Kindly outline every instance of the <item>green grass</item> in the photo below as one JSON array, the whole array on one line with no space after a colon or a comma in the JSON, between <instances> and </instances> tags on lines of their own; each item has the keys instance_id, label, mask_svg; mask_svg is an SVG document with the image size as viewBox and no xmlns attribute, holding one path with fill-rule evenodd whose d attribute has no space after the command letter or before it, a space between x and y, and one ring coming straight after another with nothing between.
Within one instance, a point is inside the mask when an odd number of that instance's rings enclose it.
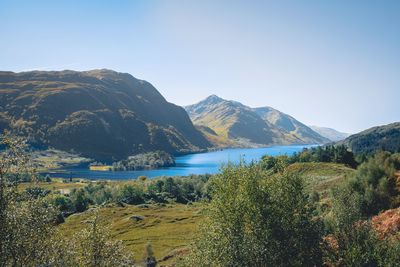
<instances>
[{"instance_id":1,"label":"green grass","mask_svg":"<svg viewBox=\"0 0 400 267\"><path fill-rule=\"evenodd\" d=\"M308 162L304 163L295 163L289 166L287 170L291 173L296 173L303 177L306 181L309 187L313 190L318 192L322 198L327 198L329 193L329 189L338 184L345 179L346 176L354 172L355 170L346 166L342 164L330 163L323 163Z\"/></svg>"},{"instance_id":2,"label":"green grass","mask_svg":"<svg viewBox=\"0 0 400 267\"><path fill-rule=\"evenodd\" d=\"M69 191L75 188L81 188L87 185L87 182L84 181L80 179L74 179L72 180L74 181L66 183L62 181L65 179L59 178L52 178L51 182L23 183L19 184L18 187L20 190L24 190L29 187L40 187L44 189L55 191L60 191L65 194L70 192Z\"/></svg>"},{"instance_id":3,"label":"green grass","mask_svg":"<svg viewBox=\"0 0 400 267\"><path fill-rule=\"evenodd\" d=\"M196 203L193 205L173 204L161 205L157 204L147 205L126 205L122 207L115 204L109 204L103 207L99 208L100 217L106 224L110 226L112 237L122 241L129 251L133 252L136 261L140 262L142 258L146 244L149 242L152 244L156 258L159 260L169 255L173 255L182 250L190 244L197 232L199 223L202 219L202 215L201 211L204 204ZM343 180L346 176L355 171L343 165L330 163L295 163L288 167L289 173L298 174L305 178L310 189L315 190L320 193L321 201L329 204L329 197L328 192L330 188ZM85 226L84 222L94 214L90 210L79 214L75 214L67 218L65 223L59 226L63 234L67 236L71 236L79 231ZM53 179L52 183L38 183L37 186L52 190L59 190L66 193L73 188L85 187L89 182L75 180L71 183L65 183L60 179ZM158 263L161 265L171 264L177 260L174 256ZM141 221L135 221L130 218L134 215L139 215L145 218ZM109 181L114 184L133 183L135 181ZM25 188L32 184L25 183L19 186Z\"/></svg>"},{"instance_id":4,"label":"green grass","mask_svg":"<svg viewBox=\"0 0 400 267\"><path fill-rule=\"evenodd\" d=\"M68 166L75 166L84 163L90 162L90 159L86 158L70 153L63 151L52 149L40 151L34 151L32 154L33 162L36 164L39 171L45 171L50 169L54 169L61 168Z\"/></svg>"},{"instance_id":5,"label":"green grass","mask_svg":"<svg viewBox=\"0 0 400 267\"><path fill-rule=\"evenodd\" d=\"M157 259L161 259L175 250L186 247L192 241L197 229L198 222L201 220L201 204L191 205L176 204L160 205L153 204L143 208L143 205L135 206L127 205L124 207L118 207L114 205L110 205L99 209L100 219L110 226L113 238L123 241L128 250L134 253L135 261L141 261L146 245L149 241L152 245ZM62 233L67 236L71 236L75 233L83 228L85 220L89 219L93 212L88 211L83 213L73 215L67 218L65 223L60 226ZM134 221L130 217L134 215L139 215L145 218L141 221ZM173 262L175 258L169 258L161 263L164 264Z\"/></svg>"}]
</instances>

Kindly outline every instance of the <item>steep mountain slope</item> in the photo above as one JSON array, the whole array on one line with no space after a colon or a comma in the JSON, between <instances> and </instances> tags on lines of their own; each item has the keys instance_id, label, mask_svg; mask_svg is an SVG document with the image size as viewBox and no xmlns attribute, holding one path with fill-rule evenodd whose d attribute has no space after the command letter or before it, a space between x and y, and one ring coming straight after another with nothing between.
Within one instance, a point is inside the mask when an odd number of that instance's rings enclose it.
<instances>
[{"instance_id":1,"label":"steep mountain slope","mask_svg":"<svg viewBox=\"0 0 400 267\"><path fill-rule=\"evenodd\" d=\"M315 133L317 138L313 141L311 138L303 139L292 132L286 131L285 129L278 127L261 117L256 110L246 106L238 102L225 100L213 95L198 103L185 107L185 108L195 125L200 129L210 142L218 146L259 146L275 144L300 144L319 143L324 139Z\"/></svg>"},{"instance_id":2,"label":"steep mountain slope","mask_svg":"<svg viewBox=\"0 0 400 267\"><path fill-rule=\"evenodd\" d=\"M129 74L116 72L109 70L95 70L83 72L69 71L46 72L38 71L17 73L9 72L0 72L0 130L10 129L14 132L27 136L33 144L44 146L48 146L67 151L74 151L86 156L101 160L121 159L134 154L154 150L162 150L173 153L203 149L210 145L200 132L196 130L187 114L183 108L167 102L159 92L149 83L135 78Z\"/></svg>"},{"instance_id":3,"label":"steep mountain slope","mask_svg":"<svg viewBox=\"0 0 400 267\"><path fill-rule=\"evenodd\" d=\"M329 140L302 123L290 116L284 113L270 107L261 107L252 109L262 118L267 122L278 128L298 137L305 143L325 143L331 141Z\"/></svg>"},{"instance_id":4,"label":"steep mountain slope","mask_svg":"<svg viewBox=\"0 0 400 267\"><path fill-rule=\"evenodd\" d=\"M393 152L400 152L400 122L396 122L391 124L381 126L373 127L361 132L350 136L344 140L337 143L338 144L344 144L348 146L355 154L369 154L381 150Z\"/></svg>"},{"instance_id":5,"label":"steep mountain slope","mask_svg":"<svg viewBox=\"0 0 400 267\"><path fill-rule=\"evenodd\" d=\"M318 133L322 136L332 141L339 141L344 139L351 135L347 133L340 132L334 129L326 127L313 126L309 126L311 129Z\"/></svg>"}]
</instances>

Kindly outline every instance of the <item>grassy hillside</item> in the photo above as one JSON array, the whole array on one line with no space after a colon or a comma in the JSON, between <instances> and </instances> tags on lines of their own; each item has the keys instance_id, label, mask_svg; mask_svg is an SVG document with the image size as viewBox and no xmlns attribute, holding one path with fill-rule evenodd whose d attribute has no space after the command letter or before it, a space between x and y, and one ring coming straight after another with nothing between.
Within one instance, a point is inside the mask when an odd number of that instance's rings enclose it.
<instances>
[{"instance_id":1,"label":"grassy hillside","mask_svg":"<svg viewBox=\"0 0 400 267\"><path fill-rule=\"evenodd\" d=\"M309 185L311 189L317 192L324 198L328 197L329 189L338 184L345 179L345 176L354 172L355 170L344 165L343 164L315 162L306 162L302 163L296 163L289 165L288 169L289 173L298 174L303 177Z\"/></svg>"},{"instance_id":2,"label":"grassy hillside","mask_svg":"<svg viewBox=\"0 0 400 267\"><path fill-rule=\"evenodd\" d=\"M183 248L191 242L197 230L197 224L201 218L200 212L201 207L197 205L167 204L169 205L148 205L119 207L112 205L99 209L100 218L111 227L112 235L115 239L122 240L129 250L132 251L137 262L141 260L145 247L148 242L152 244L156 257L160 264L165 264L175 259L167 257L178 250ZM93 212L89 211L71 216L60 226L63 234L70 236L82 228L82 224L93 215ZM130 217L135 216L142 216L142 220L135 220Z\"/></svg>"},{"instance_id":3,"label":"grassy hillside","mask_svg":"<svg viewBox=\"0 0 400 267\"><path fill-rule=\"evenodd\" d=\"M263 119L267 122L284 131L295 136L302 140L302 142L310 144L317 143L321 144L329 142L330 140L320 134L309 127L290 116L273 108L269 107L261 107L252 109Z\"/></svg>"},{"instance_id":4,"label":"grassy hillside","mask_svg":"<svg viewBox=\"0 0 400 267\"><path fill-rule=\"evenodd\" d=\"M196 105L190 106L186 108L194 123L197 125L205 126L211 129L219 136L225 140L245 139L252 143L261 144L269 144L273 143L274 134L270 128L262 119L249 109L238 103L221 99L215 96L212 96Z\"/></svg>"},{"instance_id":5,"label":"grassy hillside","mask_svg":"<svg viewBox=\"0 0 400 267\"><path fill-rule=\"evenodd\" d=\"M192 151L208 148L209 143L193 125L189 117L183 108L167 102L164 98L150 83L135 78L129 74L116 72L109 70L94 70L85 72L65 71L57 71L51 72L37 71L17 73L9 72L0 72L0 130L9 129L15 133L27 137L29 141L39 147L53 147L60 150L76 152L84 156L100 160L122 159L134 154L157 150L162 150L172 153Z\"/></svg>"},{"instance_id":6,"label":"grassy hillside","mask_svg":"<svg viewBox=\"0 0 400 267\"><path fill-rule=\"evenodd\" d=\"M253 109L238 102L225 100L213 95L198 103L185 107L194 124L198 127L210 142L217 146L240 146L244 147L261 146L276 144L300 144L321 143L329 141L288 115L279 112L279 116L283 119L288 120L294 128L289 130L290 126L277 123L279 119L273 120L268 120L264 113L264 108L257 109Z\"/></svg>"}]
</instances>

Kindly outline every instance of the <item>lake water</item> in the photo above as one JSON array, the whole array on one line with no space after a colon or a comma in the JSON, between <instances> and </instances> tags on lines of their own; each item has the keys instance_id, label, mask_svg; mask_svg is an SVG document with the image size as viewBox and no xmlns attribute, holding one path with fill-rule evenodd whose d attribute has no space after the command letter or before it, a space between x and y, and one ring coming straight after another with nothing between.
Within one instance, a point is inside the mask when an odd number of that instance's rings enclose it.
<instances>
[{"instance_id":1,"label":"lake water","mask_svg":"<svg viewBox=\"0 0 400 267\"><path fill-rule=\"evenodd\" d=\"M227 149L204 153L191 154L175 157L176 166L172 167L151 170L131 171L92 171L87 168L72 168L46 173L52 177L71 178L83 178L95 180L98 179L112 179L119 180L136 178L142 175L151 178L162 176L186 176L192 174L214 174L219 172L221 165L229 162L238 163L242 158L247 163L260 160L265 155L292 155L293 153L301 151L304 147L310 147L313 145L298 145L294 146L275 146L263 148L233 149Z\"/></svg>"}]
</instances>

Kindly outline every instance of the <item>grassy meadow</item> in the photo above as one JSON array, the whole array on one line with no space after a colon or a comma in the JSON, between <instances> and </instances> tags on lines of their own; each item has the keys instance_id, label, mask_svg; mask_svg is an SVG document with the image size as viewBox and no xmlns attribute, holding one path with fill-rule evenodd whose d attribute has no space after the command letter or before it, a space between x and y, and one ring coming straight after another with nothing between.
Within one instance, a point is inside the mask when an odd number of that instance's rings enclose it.
<instances>
[{"instance_id":1,"label":"grassy meadow","mask_svg":"<svg viewBox=\"0 0 400 267\"><path fill-rule=\"evenodd\" d=\"M145 248L148 243L152 245L155 255L160 265L167 265L175 262L177 255L184 253L196 234L199 223L202 219L202 208L205 204L201 202L196 202L189 204L171 203L165 204L158 203L152 204L131 205L123 203L118 204L114 203L100 205L98 211L102 222L110 227L112 237L117 240L122 240L127 249L133 253L136 261L141 262ZM295 163L288 166L287 171L294 174L298 174L306 180L310 190L318 192L321 197L321 202L325 202L329 195L329 189L341 181L354 170L342 164L328 163L306 162L302 163ZM83 188L86 186L101 183L94 181L86 181L82 179L74 179L70 182L60 178L52 178L52 182L37 182L34 186L53 191L58 191L62 194L69 194L71 190ZM86 211L70 215L59 227L63 235L71 237L85 226L85 222L91 218L94 210L93 206ZM107 183L115 187L132 184L140 183L140 181L108 181ZM32 183L24 183L19 186L21 190L31 187ZM145 182L151 183L152 179Z\"/></svg>"},{"instance_id":2,"label":"grassy meadow","mask_svg":"<svg viewBox=\"0 0 400 267\"><path fill-rule=\"evenodd\" d=\"M100 208L98 212L102 221L110 226L111 234L115 239L122 240L127 249L133 252L136 262L140 262L142 258L147 243L151 243L156 257L160 264L167 264L174 260L175 253L184 248L191 242L197 230L197 224L201 219L201 204L194 205L172 204L162 205L158 204L150 205L125 205L123 208L110 203L110 205ZM64 235L71 236L82 228L82 226L93 214L93 209L86 212L75 214L67 218L65 222L59 227Z\"/></svg>"}]
</instances>

